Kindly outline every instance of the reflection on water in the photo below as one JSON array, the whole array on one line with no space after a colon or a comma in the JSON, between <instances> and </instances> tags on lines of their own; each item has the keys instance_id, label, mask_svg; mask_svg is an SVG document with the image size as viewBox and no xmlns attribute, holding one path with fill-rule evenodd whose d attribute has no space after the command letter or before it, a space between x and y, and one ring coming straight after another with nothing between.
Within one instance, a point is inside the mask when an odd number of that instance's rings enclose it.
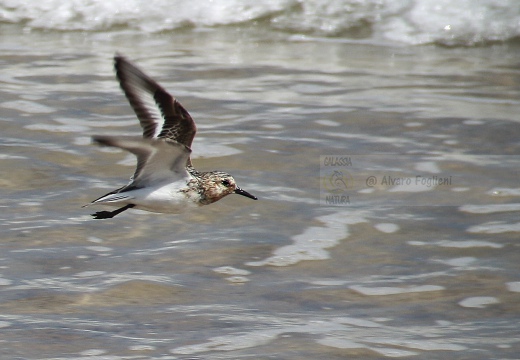
<instances>
[{"instance_id":1,"label":"reflection on water","mask_svg":"<svg viewBox=\"0 0 520 360\"><path fill-rule=\"evenodd\" d=\"M517 235L519 146L517 49L512 44L478 49L390 48L317 41L292 41L277 35L225 29L141 37L130 32L90 34L74 33L35 33L24 35L9 27L0 57L4 70L1 76L1 178L0 331L5 344L2 354L30 359L112 359L369 358L423 356L433 359L514 358L518 349L519 293ZM193 114L199 130L194 146L196 168L228 170L261 201L255 202L232 196L199 211L173 216L131 211L111 220L95 222L81 205L126 182L133 171L133 159L122 153L93 147L88 138L94 134L138 134L140 129L112 74L111 58L116 49L129 56L172 91ZM328 155L351 156L356 167L344 169L325 188L320 176L320 157ZM424 179L449 176L455 180L444 188L437 184L406 184L419 175ZM323 204L322 191L344 191L350 202ZM350 187L349 180L377 176L373 186Z\"/></svg>"}]
</instances>

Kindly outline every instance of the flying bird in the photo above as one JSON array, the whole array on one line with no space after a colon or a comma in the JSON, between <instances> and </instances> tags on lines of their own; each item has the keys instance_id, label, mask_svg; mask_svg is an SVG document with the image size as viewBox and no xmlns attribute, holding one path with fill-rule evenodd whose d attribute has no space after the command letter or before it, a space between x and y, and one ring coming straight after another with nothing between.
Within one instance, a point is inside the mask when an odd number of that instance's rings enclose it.
<instances>
[{"instance_id":1,"label":"flying bird","mask_svg":"<svg viewBox=\"0 0 520 360\"><path fill-rule=\"evenodd\" d=\"M100 211L91 215L96 219L104 219L111 218L131 208L160 213L178 213L190 208L211 204L230 194L238 194L257 201L257 197L240 188L230 174L220 171L198 172L192 165L190 156L192 143L196 133L196 126L191 116L179 102L155 81L124 57L118 54L114 58L116 75L121 87L138 118L143 131L143 137L126 137L102 135L92 137L93 142L99 145L120 148L137 156L137 165L135 171L128 184L98 198L85 206L96 204L118 207L112 211Z\"/></svg>"}]
</instances>

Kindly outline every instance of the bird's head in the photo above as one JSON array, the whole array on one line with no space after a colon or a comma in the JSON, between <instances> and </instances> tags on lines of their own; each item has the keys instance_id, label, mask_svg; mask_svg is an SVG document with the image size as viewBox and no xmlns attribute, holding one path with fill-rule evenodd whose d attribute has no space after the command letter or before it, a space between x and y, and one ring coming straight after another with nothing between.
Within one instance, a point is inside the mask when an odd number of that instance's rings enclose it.
<instances>
[{"instance_id":1,"label":"bird's head","mask_svg":"<svg viewBox=\"0 0 520 360\"><path fill-rule=\"evenodd\" d=\"M230 175L224 172L211 172L206 174L202 178L202 186L204 190L205 199L208 204L215 202L232 193L238 194L249 198L257 201L257 197L244 190L237 186L235 179Z\"/></svg>"}]
</instances>

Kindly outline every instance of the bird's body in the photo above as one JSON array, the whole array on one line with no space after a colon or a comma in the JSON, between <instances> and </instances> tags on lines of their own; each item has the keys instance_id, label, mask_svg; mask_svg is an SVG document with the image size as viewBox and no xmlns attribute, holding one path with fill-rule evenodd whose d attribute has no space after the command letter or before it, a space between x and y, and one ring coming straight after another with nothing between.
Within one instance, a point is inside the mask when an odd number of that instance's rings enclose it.
<instances>
[{"instance_id":1,"label":"bird's body","mask_svg":"<svg viewBox=\"0 0 520 360\"><path fill-rule=\"evenodd\" d=\"M195 122L181 104L152 79L145 74L122 56L116 55L115 60L116 75L125 94L136 114L143 130L143 137L94 136L93 141L100 145L121 148L137 156L137 166L129 184L111 192L89 203L119 207L113 211L101 211L92 215L97 219L110 218L130 208L162 213L178 213L190 208L211 204L232 193L236 193L256 200L256 197L239 188L231 175L221 171L199 172L193 168L190 157L192 142L196 132Z\"/></svg>"}]
</instances>

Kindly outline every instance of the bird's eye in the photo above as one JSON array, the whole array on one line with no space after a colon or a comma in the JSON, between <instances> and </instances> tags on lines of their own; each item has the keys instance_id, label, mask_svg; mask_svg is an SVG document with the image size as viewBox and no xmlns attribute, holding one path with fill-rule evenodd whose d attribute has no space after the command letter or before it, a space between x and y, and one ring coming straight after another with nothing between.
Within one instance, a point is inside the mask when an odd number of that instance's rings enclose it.
<instances>
[{"instance_id":1,"label":"bird's eye","mask_svg":"<svg viewBox=\"0 0 520 360\"><path fill-rule=\"evenodd\" d=\"M226 186L224 187L229 187L230 185L230 184L229 180L222 180L222 185Z\"/></svg>"}]
</instances>

